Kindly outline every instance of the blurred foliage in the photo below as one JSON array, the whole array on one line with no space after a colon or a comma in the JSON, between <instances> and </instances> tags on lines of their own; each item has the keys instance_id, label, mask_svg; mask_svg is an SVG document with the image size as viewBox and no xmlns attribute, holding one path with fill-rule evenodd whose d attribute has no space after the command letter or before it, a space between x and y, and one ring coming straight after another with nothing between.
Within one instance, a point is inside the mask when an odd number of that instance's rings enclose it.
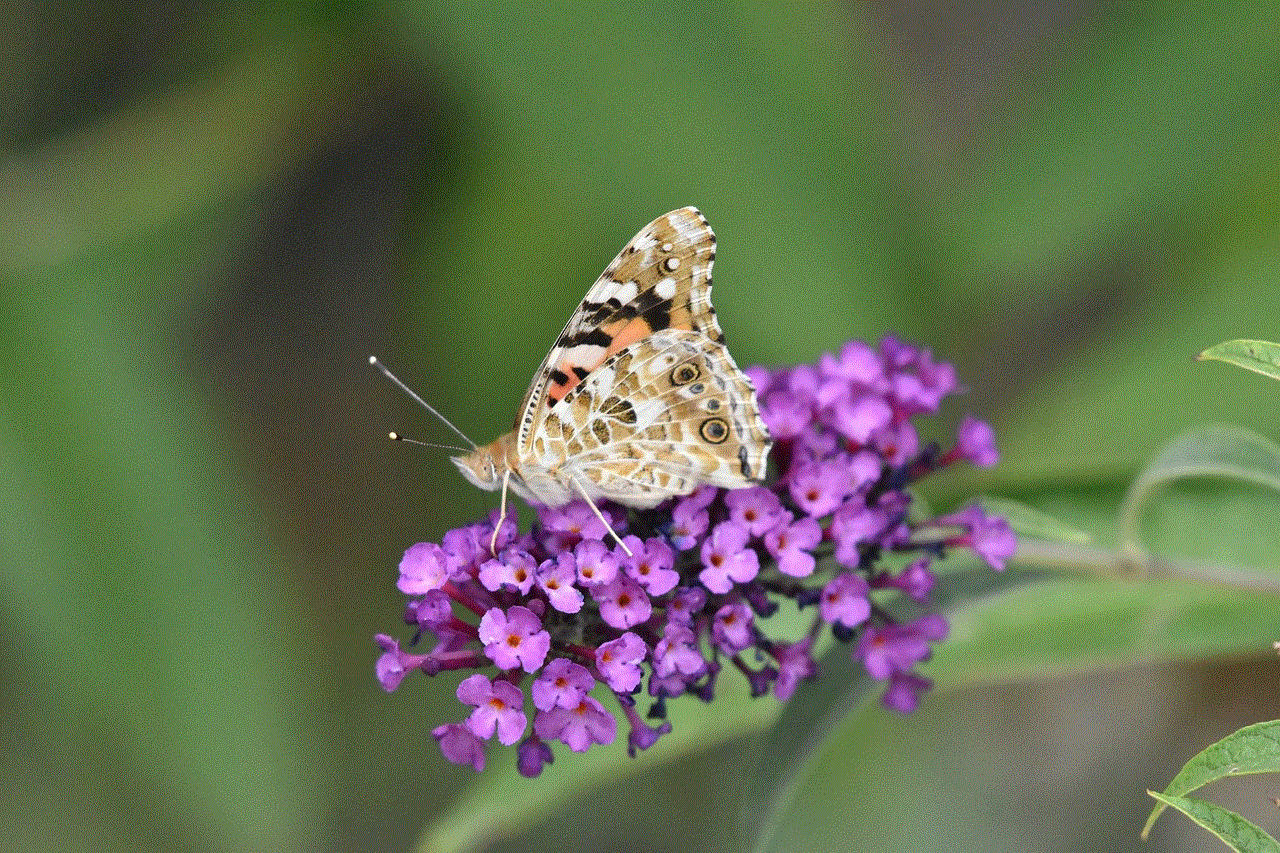
<instances>
[{"instance_id":1,"label":"blurred foliage","mask_svg":"<svg viewBox=\"0 0 1280 853\"><path fill-rule=\"evenodd\" d=\"M727 695L712 714L681 708L675 736L633 763L620 748L560 761L539 781L513 783L505 753L481 781L439 759L429 728L458 715L450 683L411 682L390 698L374 682L372 633L396 627L395 566L402 548L481 515L494 499L465 485L439 453L411 454L381 438L390 427L427 440L448 438L364 364L373 351L478 440L502 431L553 334L616 249L655 214L696 203L719 233L715 302L739 363L788 363L888 331L926 343L959 366L974 411L993 420L1005 458L991 473L940 477L926 497L944 508L976 492L1015 498L1091 534L1100 549L1114 549L1124 488L1172 438L1203 422L1229 422L1276 439L1276 395L1266 380L1191 357L1219 340L1276 337L1280 304L1280 9L1264 5L789 6L785 5L159 4L16 4L0 23L0 850L407 850L425 830L442 845L507 837L497 849L736 849L741 792L724 779L758 779L780 765L764 732L783 709ZM786 762L799 776L772 835L777 850L1135 849L1149 788L1218 736L1274 713L1274 663L1230 663L1264 653L1280 633L1275 596L1218 579L1120 578L1080 564L1070 576L1023 567L1007 589L956 601L954 640L934 661L939 690L916 716L899 720L840 693L838 654L808 701L837 711L832 732ZM1140 531L1153 553L1225 564L1275 565L1275 493L1237 483L1169 488ZM1276 822L1246 790L1242 813L1274 835ZM1152 848L1203 843L1160 824Z\"/></svg>"}]
</instances>

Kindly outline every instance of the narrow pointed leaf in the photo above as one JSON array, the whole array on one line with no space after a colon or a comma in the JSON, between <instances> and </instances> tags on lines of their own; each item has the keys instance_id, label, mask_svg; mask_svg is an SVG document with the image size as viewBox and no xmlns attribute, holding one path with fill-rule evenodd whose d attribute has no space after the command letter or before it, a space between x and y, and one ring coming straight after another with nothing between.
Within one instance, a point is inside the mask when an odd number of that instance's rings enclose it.
<instances>
[{"instance_id":1,"label":"narrow pointed leaf","mask_svg":"<svg viewBox=\"0 0 1280 853\"><path fill-rule=\"evenodd\" d=\"M1203 350L1196 358L1201 361L1214 360L1225 362L1272 378L1280 380L1280 344L1266 341L1250 340L1231 340Z\"/></svg>"},{"instance_id":2,"label":"narrow pointed leaf","mask_svg":"<svg viewBox=\"0 0 1280 853\"><path fill-rule=\"evenodd\" d=\"M1195 790L1206 784L1226 777L1267 772L1280 772L1280 719L1246 726L1206 748L1188 761L1162 793L1174 799ZM1145 838L1164 806L1155 806L1142 832Z\"/></svg>"},{"instance_id":3,"label":"narrow pointed leaf","mask_svg":"<svg viewBox=\"0 0 1280 853\"><path fill-rule=\"evenodd\" d=\"M1221 840L1237 853L1280 853L1280 845L1259 827L1235 813L1210 803L1192 798L1170 796L1148 791L1150 795L1165 805L1174 807L1189 817L1197 824ZM1150 825L1142 832L1145 838Z\"/></svg>"}]
</instances>

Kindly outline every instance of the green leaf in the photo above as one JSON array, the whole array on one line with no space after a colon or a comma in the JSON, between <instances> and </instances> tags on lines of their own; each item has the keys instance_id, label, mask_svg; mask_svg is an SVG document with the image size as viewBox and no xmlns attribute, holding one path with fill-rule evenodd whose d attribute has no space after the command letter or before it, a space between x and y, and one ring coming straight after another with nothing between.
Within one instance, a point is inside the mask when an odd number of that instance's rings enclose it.
<instances>
[{"instance_id":1,"label":"green leaf","mask_svg":"<svg viewBox=\"0 0 1280 853\"><path fill-rule=\"evenodd\" d=\"M622 742L575 755L562 747L556 750L555 764L539 778L527 779L515 773L513 756L491 751L492 764L462 795L439 812L425 829L415 848L422 853L486 849L547 817L576 797L587 796L611 782L702 752L729 739L766 728L774 722L782 706L773 700L750 699L742 682L725 680L713 704L672 703L670 709L673 731L651 749L629 759ZM620 740L625 740L625 730L620 727ZM441 760L433 754L429 760Z\"/></svg>"},{"instance_id":2,"label":"green leaf","mask_svg":"<svg viewBox=\"0 0 1280 853\"><path fill-rule=\"evenodd\" d=\"M1196 799L1164 795L1148 791L1150 795L1165 805L1172 806L1185 814L1197 824L1217 837L1238 853L1280 853L1280 845L1259 827L1235 813L1210 803ZM1146 829L1142 835L1146 838Z\"/></svg>"},{"instance_id":3,"label":"green leaf","mask_svg":"<svg viewBox=\"0 0 1280 853\"><path fill-rule=\"evenodd\" d=\"M1163 796L1151 794L1164 803L1183 809L1172 800L1214 781L1228 777L1265 772L1280 772L1280 720L1273 720L1245 727L1211 745L1189 760L1165 789ZM1144 840L1164 808L1162 804L1153 809L1142 831Z\"/></svg>"},{"instance_id":4,"label":"green leaf","mask_svg":"<svg viewBox=\"0 0 1280 853\"><path fill-rule=\"evenodd\" d=\"M1275 595L1223 589L1209 592L1202 583L1169 579L1136 583L1111 580L1064 578L1021 586L973 603L957 612L952 620L952 635L937 648L927 673L948 687L1018 680L1040 680L1087 672L1101 672L1140 662L1195 660L1218 654L1262 653L1275 633Z\"/></svg>"},{"instance_id":5,"label":"green leaf","mask_svg":"<svg viewBox=\"0 0 1280 853\"><path fill-rule=\"evenodd\" d=\"M850 659L848 647L842 644L836 646L822 658L819 668L822 676L819 680L802 684L780 718L765 738L754 773L748 777L744 796L742 812L745 837L754 839L754 850L761 851L772 849L772 840L783 814L793 802L807 767L822 750L842 722L865 706L876 683L861 667L855 667Z\"/></svg>"},{"instance_id":6,"label":"green leaf","mask_svg":"<svg viewBox=\"0 0 1280 853\"><path fill-rule=\"evenodd\" d=\"M818 679L802 684L763 740L756 770L746 781L742 808L744 837L754 839L754 849L761 851L774 849L774 835L816 758L824 751L830 740L850 716L862 710L873 693L883 688L883 683L872 679L852 657L849 644L831 643L818 660ZM972 570L943 576L932 594L939 611L948 612L1012 587L1027 585L1039 579L1034 574L1012 572L1000 573Z\"/></svg>"},{"instance_id":7,"label":"green leaf","mask_svg":"<svg viewBox=\"0 0 1280 853\"><path fill-rule=\"evenodd\" d=\"M1218 360L1276 379L1280 379L1280 344L1266 341L1250 340L1231 340L1206 349L1197 356L1197 361Z\"/></svg>"},{"instance_id":8,"label":"green leaf","mask_svg":"<svg viewBox=\"0 0 1280 853\"><path fill-rule=\"evenodd\" d=\"M1165 446L1129 489L1119 512L1119 533L1122 552L1132 565L1149 574L1155 567L1141 542L1138 530L1143 515L1160 489L1175 481L1193 478L1219 478L1258 485L1280 492L1280 447L1263 436L1234 426L1209 425L1189 430ZM1262 588L1276 589L1275 579L1240 571L1233 566L1185 571L1175 565L1163 563L1157 567L1174 573L1245 585L1260 584Z\"/></svg>"}]
</instances>

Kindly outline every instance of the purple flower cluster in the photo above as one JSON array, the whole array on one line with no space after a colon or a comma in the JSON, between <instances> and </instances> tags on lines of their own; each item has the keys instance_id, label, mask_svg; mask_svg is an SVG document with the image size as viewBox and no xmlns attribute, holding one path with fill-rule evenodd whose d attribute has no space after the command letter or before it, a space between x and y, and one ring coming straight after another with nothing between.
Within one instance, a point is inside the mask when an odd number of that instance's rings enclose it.
<instances>
[{"instance_id":1,"label":"purple flower cluster","mask_svg":"<svg viewBox=\"0 0 1280 853\"><path fill-rule=\"evenodd\" d=\"M399 589L410 597L404 620L416 629L412 649L424 634L435 638L429 651L413 652L385 634L375 638L384 651L375 667L382 686L392 692L409 671L482 670L464 678L455 695L471 711L462 722L441 725L432 732L447 760L483 770L486 740L517 746L519 772L535 777L553 758L550 742L559 741L575 752L615 741L618 721L595 696L615 701L627 721L629 753L648 748L672 728L665 720L666 700L688 693L710 702L725 661L745 676L754 694L786 699L817 670L811 650L824 628L846 643L869 675L886 683L882 703L905 714L932 684L913 670L949 632L945 618L926 609L934 581L930 566L951 548L967 548L1000 571L1017 543L1006 522L973 506L929 520L913 518L907 486L931 472L961 460L988 467L998 460L991 428L980 420L964 417L951 450L921 444L913 419L936 411L943 398L958 390L952 365L934 361L931 352L886 337L877 348L855 341L811 364L782 370L750 369L766 424L775 441L768 484L730 491L707 487L651 510L633 511L605 503L601 508L628 548L611 543L606 528L584 503L538 509L538 523L521 535L512 517L498 519L449 531L440 542L410 546L400 564ZM815 612L809 628L798 640L770 637L766 623L784 598ZM908 622L893 618L885 605L904 596L920 614ZM642 691L652 699L646 724L635 707Z\"/></svg>"}]
</instances>

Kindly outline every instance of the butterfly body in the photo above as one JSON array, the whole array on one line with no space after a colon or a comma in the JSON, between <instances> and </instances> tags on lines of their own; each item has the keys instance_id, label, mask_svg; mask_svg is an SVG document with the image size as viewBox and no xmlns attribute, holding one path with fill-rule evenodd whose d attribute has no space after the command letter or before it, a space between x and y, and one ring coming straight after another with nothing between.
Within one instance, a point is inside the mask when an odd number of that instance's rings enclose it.
<instances>
[{"instance_id":1,"label":"butterfly body","mask_svg":"<svg viewBox=\"0 0 1280 853\"><path fill-rule=\"evenodd\" d=\"M759 413L754 388L729 355L709 298L716 239L705 219L695 208L684 208L655 219L624 248L588 292L533 379L512 431L454 461L467 480L487 490L508 486L528 502L558 507L578 498L609 500L644 509L707 484L725 488L743 488L763 478L771 441Z\"/></svg>"}]
</instances>

